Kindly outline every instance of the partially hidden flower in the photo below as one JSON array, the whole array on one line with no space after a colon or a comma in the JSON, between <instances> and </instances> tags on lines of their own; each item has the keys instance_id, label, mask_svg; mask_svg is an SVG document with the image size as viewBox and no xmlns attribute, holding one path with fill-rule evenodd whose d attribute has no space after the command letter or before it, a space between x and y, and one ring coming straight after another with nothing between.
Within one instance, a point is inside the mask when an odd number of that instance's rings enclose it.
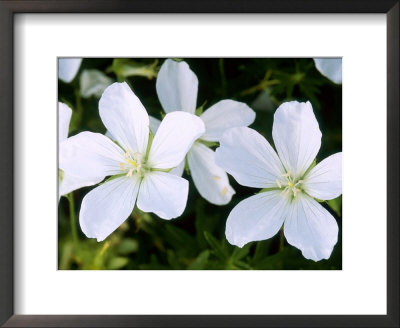
<instances>
[{"instance_id":1,"label":"partially hidden flower","mask_svg":"<svg viewBox=\"0 0 400 328\"><path fill-rule=\"evenodd\" d=\"M84 69L80 76L80 93L84 98L88 98L94 96L100 98L103 93L107 87L113 83L113 79L112 79L99 70L93 69Z\"/></svg>"},{"instance_id":2,"label":"partially hidden flower","mask_svg":"<svg viewBox=\"0 0 400 328\"><path fill-rule=\"evenodd\" d=\"M60 58L58 62L58 78L60 79L66 83L68 83L72 81L76 75L78 71L82 61L82 58Z\"/></svg>"},{"instance_id":3,"label":"partially hidden flower","mask_svg":"<svg viewBox=\"0 0 400 328\"><path fill-rule=\"evenodd\" d=\"M84 178L70 174L71 173L59 169L59 198L75 190L86 186L90 186L100 182L103 178L96 177ZM66 142L68 136L69 126L72 114L72 110L65 104L60 102L58 103L59 119L59 148L63 148L63 143Z\"/></svg>"},{"instance_id":4,"label":"partially hidden flower","mask_svg":"<svg viewBox=\"0 0 400 328\"><path fill-rule=\"evenodd\" d=\"M171 113L165 116L153 139L149 133L149 117L143 105L126 83L114 83L105 90L99 102L99 113L104 124L116 142L99 133L83 132L70 138L61 150L62 168L81 176L112 176L108 180L88 193L82 200L79 218L81 228L87 237L102 241L116 229L129 217L135 205L144 212L152 212L164 219L170 219L180 216L185 209L188 195L188 181L169 172L171 168L176 167L182 160L194 142L205 130L203 122L195 115L181 112Z\"/></svg>"},{"instance_id":5,"label":"partially hidden flower","mask_svg":"<svg viewBox=\"0 0 400 328\"><path fill-rule=\"evenodd\" d=\"M261 192L240 202L229 214L226 225L226 238L231 244L242 247L248 242L268 239L275 235L284 224L284 234L288 243L300 249L304 257L316 261L329 258L338 237L338 226L334 217L316 200L325 200L334 199L342 194L342 152L330 156L313 167L313 163L321 145L321 133L310 103L301 103L294 101L282 104L275 112L272 134L277 153L263 136L254 130L246 127L230 129L224 134L216 151L216 162L242 185L257 188L264 188Z\"/></svg>"},{"instance_id":6,"label":"partially hidden flower","mask_svg":"<svg viewBox=\"0 0 400 328\"><path fill-rule=\"evenodd\" d=\"M215 163L215 152L209 147L210 143L218 142L224 132L229 128L250 125L255 119L255 112L245 104L237 101L227 99L218 102L203 112L200 116L205 125L205 131L193 145L188 153L186 157L188 167L194 183L201 196L211 203L218 205L223 205L229 203L232 196L235 192L230 185L226 172ZM157 77L156 86L157 93L161 104L166 113L177 111L184 111L192 114L196 114L196 108L198 88L198 78L185 61L177 62L168 58L161 67ZM181 176L185 166L185 161L183 161L172 173ZM157 119L152 118L151 125L152 130L157 130Z\"/></svg>"},{"instance_id":7,"label":"partially hidden flower","mask_svg":"<svg viewBox=\"0 0 400 328\"><path fill-rule=\"evenodd\" d=\"M316 67L320 73L335 83L338 84L342 83L342 59L340 58L314 58L314 62Z\"/></svg>"}]
</instances>

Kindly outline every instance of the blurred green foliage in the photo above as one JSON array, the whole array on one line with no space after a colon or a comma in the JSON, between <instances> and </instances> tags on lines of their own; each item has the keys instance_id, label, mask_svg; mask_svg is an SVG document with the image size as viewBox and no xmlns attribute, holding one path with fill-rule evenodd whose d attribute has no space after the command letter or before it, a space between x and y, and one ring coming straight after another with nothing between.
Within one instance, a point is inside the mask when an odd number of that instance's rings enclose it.
<instances>
[{"instance_id":1,"label":"blurred green foliage","mask_svg":"<svg viewBox=\"0 0 400 328\"><path fill-rule=\"evenodd\" d=\"M190 270L211 269L251 269L274 270L318 269L329 270L342 268L342 230L341 197L322 203L337 220L339 227L339 239L329 260L316 262L303 258L300 251L287 243L281 233L268 240L250 243L241 248L229 244L224 236L225 224L229 213L238 202L258 192L258 190L241 186L230 176L230 181L236 192L231 202L225 206L214 206L200 197L187 171L184 175L190 182L187 206L182 216L170 221L163 220L151 213L143 213L136 208L128 219L104 241L99 243L94 239L87 239L81 231L78 222L80 206L83 196L94 187L83 188L60 200L58 226L58 257L59 269L142 269L149 270L169 269ZM316 162L342 149L342 88L321 75L316 69L313 60L309 58L294 59L254 58L184 58L199 79L199 90L197 104L200 108L206 101L205 109L222 99L232 99L246 103L256 111L256 121L250 126L263 134L272 145L272 128L274 111L281 103L292 100L311 102L322 132L322 145ZM71 83L67 84L59 80L58 99L73 108L69 136L88 130L103 133L107 132L98 114L98 103L101 92L110 83L117 81L127 81L142 102L150 115L161 119L164 114L156 93L155 82L158 70L164 59L93 58L84 59L77 75ZM73 229L77 230L78 238L74 239Z\"/></svg>"}]
</instances>

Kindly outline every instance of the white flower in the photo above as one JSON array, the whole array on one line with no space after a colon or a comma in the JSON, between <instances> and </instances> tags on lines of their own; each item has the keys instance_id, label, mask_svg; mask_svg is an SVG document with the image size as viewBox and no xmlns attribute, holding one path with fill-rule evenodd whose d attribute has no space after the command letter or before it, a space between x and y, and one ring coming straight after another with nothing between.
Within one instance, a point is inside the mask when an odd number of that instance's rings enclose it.
<instances>
[{"instance_id":1,"label":"white flower","mask_svg":"<svg viewBox=\"0 0 400 328\"><path fill-rule=\"evenodd\" d=\"M229 183L228 176L215 162L215 152L207 146L204 142L218 142L224 131L229 128L249 125L255 120L255 112L243 103L231 100L222 100L209 108L209 109L200 115L205 125L205 133L196 141L186 157L193 181L201 196L211 203L218 205L223 205L229 203L232 196L235 192ZM186 62L177 62L168 58L162 65L157 77L156 88L159 99L165 112L182 111L195 114L198 88L198 80L196 75L190 69ZM183 172L185 164L184 161L171 173L181 176ZM150 123L152 129L157 129L157 122L154 121Z\"/></svg>"},{"instance_id":2,"label":"white flower","mask_svg":"<svg viewBox=\"0 0 400 328\"><path fill-rule=\"evenodd\" d=\"M82 61L82 58L60 58L58 64L58 78L67 83L68 83L72 81L76 75L78 71Z\"/></svg>"},{"instance_id":3,"label":"white flower","mask_svg":"<svg viewBox=\"0 0 400 328\"><path fill-rule=\"evenodd\" d=\"M323 75L328 78L335 83L338 84L342 83L342 59L340 58L314 58L315 65L318 70Z\"/></svg>"},{"instance_id":4,"label":"white flower","mask_svg":"<svg viewBox=\"0 0 400 328\"><path fill-rule=\"evenodd\" d=\"M178 112L166 115L152 141L149 138L149 117L144 107L126 83L114 83L105 90L99 102L99 113L104 124L118 144L102 134L87 132L83 132L69 139L62 153L64 167L69 171L86 177L99 176L111 176L113 177L91 191L83 199L80 211L80 226L86 236L102 241L125 221L131 213L136 203L139 209L145 212L152 212L164 219L171 219L181 215L186 205L188 193L188 181L182 178L169 173L168 170L178 165L182 160L194 142L205 130L203 122L196 116L188 113Z\"/></svg>"},{"instance_id":5,"label":"white flower","mask_svg":"<svg viewBox=\"0 0 400 328\"><path fill-rule=\"evenodd\" d=\"M265 240L275 235L284 223L284 233L288 243L300 249L304 257L316 261L329 258L334 246L337 242L338 226L333 216L314 199L325 200L333 199L342 194L341 170L342 166L342 152L332 155L310 169L321 145L321 133L310 103L300 103L293 101L281 105L275 112L272 135L278 155L265 138L255 131L246 127L230 129L224 134L220 142L221 146L216 150L216 162L237 180L241 185L258 188L268 188L261 192L242 201L231 211L226 224L226 236L229 242L240 247L251 241Z\"/></svg>"},{"instance_id":6,"label":"white flower","mask_svg":"<svg viewBox=\"0 0 400 328\"><path fill-rule=\"evenodd\" d=\"M108 86L113 83L113 80L102 72L98 70L94 69L87 69L89 70L84 70L80 76L80 92L83 98L87 98L93 96L100 97Z\"/></svg>"},{"instance_id":7,"label":"white flower","mask_svg":"<svg viewBox=\"0 0 400 328\"><path fill-rule=\"evenodd\" d=\"M84 178L77 176L72 175L68 172L59 169L59 198L63 195L65 195L75 190L86 186L90 186L95 184L101 181L105 177L98 177ZM72 110L65 104L60 102L58 103L59 117L59 145L60 153L64 144L67 139L70 121L72 114ZM60 162L60 166L62 165Z\"/></svg>"}]
</instances>

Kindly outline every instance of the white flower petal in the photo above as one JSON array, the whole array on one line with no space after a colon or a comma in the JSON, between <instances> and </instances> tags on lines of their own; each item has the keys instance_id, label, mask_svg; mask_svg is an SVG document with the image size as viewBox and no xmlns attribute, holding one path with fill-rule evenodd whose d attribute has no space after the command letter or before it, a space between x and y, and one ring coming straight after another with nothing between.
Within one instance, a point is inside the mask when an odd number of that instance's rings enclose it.
<instances>
[{"instance_id":1,"label":"white flower petal","mask_svg":"<svg viewBox=\"0 0 400 328\"><path fill-rule=\"evenodd\" d=\"M104 177L94 178L86 178L86 179L74 176L71 175L63 171L62 175L62 179L59 184L59 196L60 196L68 194L73 191L87 186L91 186L100 182L104 179Z\"/></svg>"},{"instance_id":2,"label":"white flower petal","mask_svg":"<svg viewBox=\"0 0 400 328\"><path fill-rule=\"evenodd\" d=\"M267 191L250 197L240 202L231 212L228 217L226 225L226 237L230 244L242 247L249 242L263 240L270 238L278 232L284 222L284 218L288 205L288 199L282 195L280 191Z\"/></svg>"},{"instance_id":3,"label":"white flower petal","mask_svg":"<svg viewBox=\"0 0 400 328\"><path fill-rule=\"evenodd\" d=\"M59 102L58 104L59 116L59 132L58 130L59 138L59 143L67 139L68 135L70 120L72 115L72 111L70 107L63 103Z\"/></svg>"},{"instance_id":4,"label":"white flower petal","mask_svg":"<svg viewBox=\"0 0 400 328\"><path fill-rule=\"evenodd\" d=\"M340 58L314 58L315 65L318 70L319 70L321 74L325 76L335 83L338 84L342 83L342 59Z\"/></svg>"},{"instance_id":5,"label":"white flower petal","mask_svg":"<svg viewBox=\"0 0 400 328\"><path fill-rule=\"evenodd\" d=\"M183 160L178 166L174 168L170 171L168 172L174 175L179 176L179 177L182 176L183 172L185 168L185 160Z\"/></svg>"},{"instance_id":6,"label":"white flower petal","mask_svg":"<svg viewBox=\"0 0 400 328\"><path fill-rule=\"evenodd\" d=\"M152 143L148 158L148 162L151 168L167 169L175 167L180 164L191 147L194 141L200 137L204 133L205 129L203 121L195 115L184 112L173 112L166 115L157 131Z\"/></svg>"},{"instance_id":7,"label":"white flower petal","mask_svg":"<svg viewBox=\"0 0 400 328\"><path fill-rule=\"evenodd\" d=\"M84 234L89 238L97 238L97 241L102 241L121 225L130 215L134 207L139 187L140 181L133 176L128 178L124 176L113 179L92 190L83 198L79 218L81 228Z\"/></svg>"},{"instance_id":8,"label":"white flower petal","mask_svg":"<svg viewBox=\"0 0 400 328\"><path fill-rule=\"evenodd\" d=\"M301 250L304 257L316 261L329 258L332 252L334 246L337 242L338 236L338 226L336 221L331 214L313 199L304 194L300 194L291 204L284 226L284 232L288 243Z\"/></svg>"},{"instance_id":9,"label":"white flower petal","mask_svg":"<svg viewBox=\"0 0 400 328\"><path fill-rule=\"evenodd\" d=\"M155 118L151 116L149 116L149 124L151 132L155 135L161 123L161 121L156 118Z\"/></svg>"},{"instance_id":10,"label":"white flower petal","mask_svg":"<svg viewBox=\"0 0 400 328\"><path fill-rule=\"evenodd\" d=\"M104 91L109 85L113 83L113 80L102 72L98 70L94 69L88 69L84 70L80 76L80 92L83 98L87 98L93 96L100 97Z\"/></svg>"},{"instance_id":11,"label":"white flower petal","mask_svg":"<svg viewBox=\"0 0 400 328\"><path fill-rule=\"evenodd\" d=\"M198 80L196 75L190 69L186 62L177 62L168 58L161 67L157 77L156 88L159 99L164 110L167 113L174 111L185 111L194 114L196 107L198 87Z\"/></svg>"},{"instance_id":12,"label":"white flower petal","mask_svg":"<svg viewBox=\"0 0 400 328\"><path fill-rule=\"evenodd\" d=\"M261 188L266 188L277 187L276 180L282 178L284 171L281 163L277 155L266 139L255 130L245 127L228 129L223 135L220 141L220 147L217 148L215 157L217 165L233 176L239 184L250 187Z\"/></svg>"},{"instance_id":13,"label":"white flower petal","mask_svg":"<svg viewBox=\"0 0 400 328\"><path fill-rule=\"evenodd\" d=\"M82 61L82 58L60 58L58 64L58 78L67 83L68 83L72 81L76 75L78 71Z\"/></svg>"},{"instance_id":14,"label":"white flower petal","mask_svg":"<svg viewBox=\"0 0 400 328\"><path fill-rule=\"evenodd\" d=\"M342 194L342 153L340 152L335 154L328 157L319 163L313 168L310 171L307 175L304 180L304 187L306 192L313 197L322 200L328 200L336 198Z\"/></svg>"},{"instance_id":15,"label":"white flower petal","mask_svg":"<svg viewBox=\"0 0 400 328\"><path fill-rule=\"evenodd\" d=\"M192 178L195 185L201 196L211 203L217 205L224 205L230 202L232 196L235 192L229 183L228 177L224 170L215 164L215 152L199 142L195 142L187 156L189 166Z\"/></svg>"},{"instance_id":16,"label":"white flower petal","mask_svg":"<svg viewBox=\"0 0 400 328\"><path fill-rule=\"evenodd\" d=\"M230 128L236 127L247 126L253 123L255 118L255 112L244 103L231 100L222 100L209 108L200 116L205 124L206 130L205 134L200 138L207 141L219 141L225 131Z\"/></svg>"},{"instance_id":17,"label":"white flower petal","mask_svg":"<svg viewBox=\"0 0 400 328\"><path fill-rule=\"evenodd\" d=\"M104 124L114 138L124 149L134 153L138 152L145 155L147 146L149 131L149 118L145 109L140 101L125 82L121 83L114 83L105 90L99 102L99 113Z\"/></svg>"},{"instance_id":18,"label":"white flower petal","mask_svg":"<svg viewBox=\"0 0 400 328\"><path fill-rule=\"evenodd\" d=\"M181 215L185 209L188 195L188 181L182 178L172 174L158 171L154 171L144 177L141 184L137 204L139 209L145 212L152 212L164 219L170 219L175 218Z\"/></svg>"},{"instance_id":19,"label":"white flower petal","mask_svg":"<svg viewBox=\"0 0 400 328\"><path fill-rule=\"evenodd\" d=\"M83 132L69 138L60 144L59 159L59 167L68 174L83 178L98 178L121 173L121 170L119 164L124 161L124 154L123 150L107 137L99 133Z\"/></svg>"},{"instance_id":20,"label":"white flower petal","mask_svg":"<svg viewBox=\"0 0 400 328\"><path fill-rule=\"evenodd\" d=\"M276 111L274 117L273 129L272 133L275 145L281 160L287 171L289 171L297 178L302 177L315 158L320 148L321 142L321 133L310 102L304 103L300 103L296 101L291 102L283 103Z\"/></svg>"}]
</instances>

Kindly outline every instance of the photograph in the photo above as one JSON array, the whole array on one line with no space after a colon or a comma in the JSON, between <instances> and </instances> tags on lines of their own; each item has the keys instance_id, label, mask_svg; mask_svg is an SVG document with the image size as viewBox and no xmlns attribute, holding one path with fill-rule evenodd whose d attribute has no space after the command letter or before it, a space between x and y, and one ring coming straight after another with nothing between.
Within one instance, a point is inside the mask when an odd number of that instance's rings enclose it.
<instances>
[{"instance_id":1,"label":"photograph","mask_svg":"<svg viewBox=\"0 0 400 328\"><path fill-rule=\"evenodd\" d=\"M342 270L342 57L312 58L228 58L178 57L169 58L97 58L59 57L57 82L58 140L58 197L58 222L57 237L58 270Z\"/></svg>"}]
</instances>

